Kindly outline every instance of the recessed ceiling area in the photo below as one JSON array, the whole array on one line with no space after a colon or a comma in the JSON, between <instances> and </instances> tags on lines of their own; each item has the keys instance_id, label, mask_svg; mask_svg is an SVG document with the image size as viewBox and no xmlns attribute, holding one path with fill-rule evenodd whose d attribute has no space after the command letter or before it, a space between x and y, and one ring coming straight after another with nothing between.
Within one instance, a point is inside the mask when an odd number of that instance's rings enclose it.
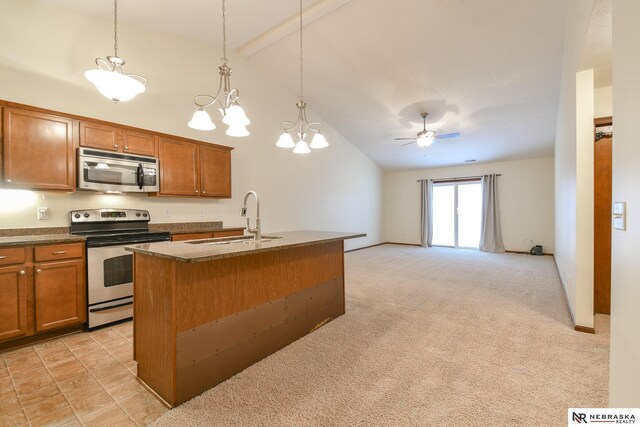
<instances>
[{"instance_id":1,"label":"recessed ceiling area","mask_svg":"<svg viewBox=\"0 0 640 427\"><path fill-rule=\"evenodd\" d=\"M567 3L554 0L516 2L509 0L403 0L392 4L385 0L304 0L305 14L304 45L305 69L305 95L309 110L309 119L327 122L384 169L390 171L463 164L470 158L482 162L552 156L554 143ZM299 39L295 24L298 1L257 2L246 0L227 1L228 44L296 94L299 87L298 47ZM188 0L177 2L166 0L120 0L121 21L215 44L220 44L220 1ZM414 137L422 128L421 111L430 112L426 129L444 133L461 132L460 136L423 149L414 144L404 147L395 137ZM43 3L66 7L109 18L113 12L113 1L57 0L38 0ZM294 115L296 98L290 103Z\"/></svg>"},{"instance_id":2,"label":"recessed ceiling area","mask_svg":"<svg viewBox=\"0 0 640 427\"><path fill-rule=\"evenodd\" d=\"M585 42L582 53L581 64L581 69L594 69L594 84L596 88L606 87L612 85L613 64L612 53L612 33L611 10L611 0L596 0L594 6Z\"/></svg>"}]
</instances>

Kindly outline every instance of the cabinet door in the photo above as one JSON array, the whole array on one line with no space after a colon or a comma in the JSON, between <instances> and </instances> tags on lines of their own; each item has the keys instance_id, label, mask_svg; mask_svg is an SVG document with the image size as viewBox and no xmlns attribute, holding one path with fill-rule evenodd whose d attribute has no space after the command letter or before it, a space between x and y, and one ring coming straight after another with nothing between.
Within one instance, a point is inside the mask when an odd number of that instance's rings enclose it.
<instances>
[{"instance_id":1,"label":"cabinet door","mask_svg":"<svg viewBox=\"0 0 640 427\"><path fill-rule=\"evenodd\" d=\"M4 141L3 149L4 179L6 185L34 189L75 190L74 125L74 120L60 116L12 108L5 108L3 113L4 119L4 127L3 131Z\"/></svg>"},{"instance_id":2,"label":"cabinet door","mask_svg":"<svg viewBox=\"0 0 640 427\"><path fill-rule=\"evenodd\" d=\"M35 264L35 321L36 331L40 332L85 322L86 313L86 303L84 273L84 260L69 261Z\"/></svg>"},{"instance_id":3,"label":"cabinet door","mask_svg":"<svg viewBox=\"0 0 640 427\"><path fill-rule=\"evenodd\" d=\"M123 147L123 152L128 153L146 155L155 157L157 154L157 139L155 135L141 132L127 130L124 132Z\"/></svg>"},{"instance_id":4,"label":"cabinet door","mask_svg":"<svg viewBox=\"0 0 640 427\"><path fill-rule=\"evenodd\" d=\"M231 151L214 147L200 146L200 165L201 187L202 196L210 197L231 198Z\"/></svg>"},{"instance_id":5,"label":"cabinet door","mask_svg":"<svg viewBox=\"0 0 640 427\"><path fill-rule=\"evenodd\" d=\"M160 194L165 195L190 196L199 196L198 149L198 145L192 143L164 138L160 138L159 145L160 171Z\"/></svg>"},{"instance_id":6,"label":"cabinet door","mask_svg":"<svg viewBox=\"0 0 640 427\"><path fill-rule=\"evenodd\" d=\"M116 127L90 122L80 122L80 146L112 151L119 151L123 135L123 130Z\"/></svg>"},{"instance_id":7,"label":"cabinet door","mask_svg":"<svg viewBox=\"0 0 640 427\"><path fill-rule=\"evenodd\" d=\"M3 340L23 336L27 334L27 303L26 272L23 265L14 267L6 267L0 268L0 341Z\"/></svg>"},{"instance_id":8,"label":"cabinet door","mask_svg":"<svg viewBox=\"0 0 640 427\"><path fill-rule=\"evenodd\" d=\"M224 231L219 231L213 232L213 238L228 237L243 236L244 234L243 230L222 230Z\"/></svg>"}]
</instances>

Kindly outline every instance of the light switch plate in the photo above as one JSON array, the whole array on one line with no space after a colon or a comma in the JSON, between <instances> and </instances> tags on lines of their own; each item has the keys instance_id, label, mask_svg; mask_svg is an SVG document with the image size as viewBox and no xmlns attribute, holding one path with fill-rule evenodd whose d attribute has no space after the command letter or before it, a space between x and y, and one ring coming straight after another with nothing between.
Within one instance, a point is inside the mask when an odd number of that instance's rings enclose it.
<instances>
[{"instance_id":1,"label":"light switch plate","mask_svg":"<svg viewBox=\"0 0 640 427\"><path fill-rule=\"evenodd\" d=\"M614 228L619 230L626 231L626 202L615 202L613 205L613 222Z\"/></svg>"},{"instance_id":2,"label":"light switch plate","mask_svg":"<svg viewBox=\"0 0 640 427\"><path fill-rule=\"evenodd\" d=\"M37 210L37 219L40 220L48 220L49 218L49 208L47 207L38 207Z\"/></svg>"}]
</instances>

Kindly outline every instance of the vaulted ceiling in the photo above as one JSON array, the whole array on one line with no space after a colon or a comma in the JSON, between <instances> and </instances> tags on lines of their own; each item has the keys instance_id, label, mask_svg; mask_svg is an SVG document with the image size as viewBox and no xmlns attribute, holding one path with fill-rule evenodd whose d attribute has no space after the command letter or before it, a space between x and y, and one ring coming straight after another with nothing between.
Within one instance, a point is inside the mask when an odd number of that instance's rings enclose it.
<instances>
[{"instance_id":1,"label":"vaulted ceiling","mask_svg":"<svg viewBox=\"0 0 640 427\"><path fill-rule=\"evenodd\" d=\"M304 54L305 58L305 97L312 111L331 125L387 171L460 164L472 159L478 162L552 156L553 150L567 4L557 0L519 1L505 0L305 0ZM298 0L261 1L231 0L227 2L228 43L294 92L299 91L297 16ZM119 0L120 20L220 45L220 2L215 0ZM421 111L428 111L427 128L443 133L460 132L461 136L424 149L411 145L404 147L393 138L414 136L422 128ZM38 0L48 3L109 17L112 13L112 2L107 0ZM296 114L292 99L292 118Z\"/></svg>"}]
</instances>

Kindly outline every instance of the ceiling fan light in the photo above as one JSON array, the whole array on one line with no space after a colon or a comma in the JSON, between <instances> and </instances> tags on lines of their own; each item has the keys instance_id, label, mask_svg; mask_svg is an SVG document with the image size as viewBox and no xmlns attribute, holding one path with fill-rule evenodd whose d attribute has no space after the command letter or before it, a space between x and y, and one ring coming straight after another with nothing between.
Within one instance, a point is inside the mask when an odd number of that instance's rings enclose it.
<instances>
[{"instance_id":1,"label":"ceiling fan light","mask_svg":"<svg viewBox=\"0 0 640 427\"><path fill-rule=\"evenodd\" d=\"M146 88L144 84L138 80L122 73L116 70L110 71L99 69L85 71L85 76L90 82L94 84L101 94L115 102L128 101L132 99L137 95L144 92Z\"/></svg>"},{"instance_id":2,"label":"ceiling fan light","mask_svg":"<svg viewBox=\"0 0 640 427\"><path fill-rule=\"evenodd\" d=\"M276 144L277 147L284 148L294 148L296 145L293 140L291 136L288 132L283 132L280 136Z\"/></svg>"},{"instance_id":3,"label":"ceiling fan light","mask_svg":"<svg viewBox=\"0 0 640 427\"><path fill-rule=\"evenodd\" d=\"M297 154L305 154L310 153L310 149L307 143L302 139L300 139L296 144L294 149L293 152Z\"/></svg>"},{"instance_id":4,"label":"ceiling fan light","mask_svg":"<svg viewBox=\"0 0 640 427\"><path fill-rule=\"evenodd\" d=\"M434 139L432 136L422 135L418 137L417 136L416 143L419 147L424 148L428 147L433 144Z\"/></svg>"},{"instance_id":5,"label":"ceiling fan light","mask_svg":"<svg viewBox=\"0 0 640 427\"><path fill-rule=\"evenodd\" d=\"M311 142L310 147L310 148L315 149L320 149L328 147L329 145L326 139L323 134L319 131L314 135L314 136Z\"/></svg>"},{"instance_id":6,"label":"ceiling fan light","mask_svg":"<svg viewBox=\"0 0 640 427\"><path fill-rule=\"evenodd\" d=\"M208 113L202 108L198 108L194 113L191 120L187 123L189 127L197 130L214 130L216 127L212 121Z\"/></svg>"}]
</instances>

